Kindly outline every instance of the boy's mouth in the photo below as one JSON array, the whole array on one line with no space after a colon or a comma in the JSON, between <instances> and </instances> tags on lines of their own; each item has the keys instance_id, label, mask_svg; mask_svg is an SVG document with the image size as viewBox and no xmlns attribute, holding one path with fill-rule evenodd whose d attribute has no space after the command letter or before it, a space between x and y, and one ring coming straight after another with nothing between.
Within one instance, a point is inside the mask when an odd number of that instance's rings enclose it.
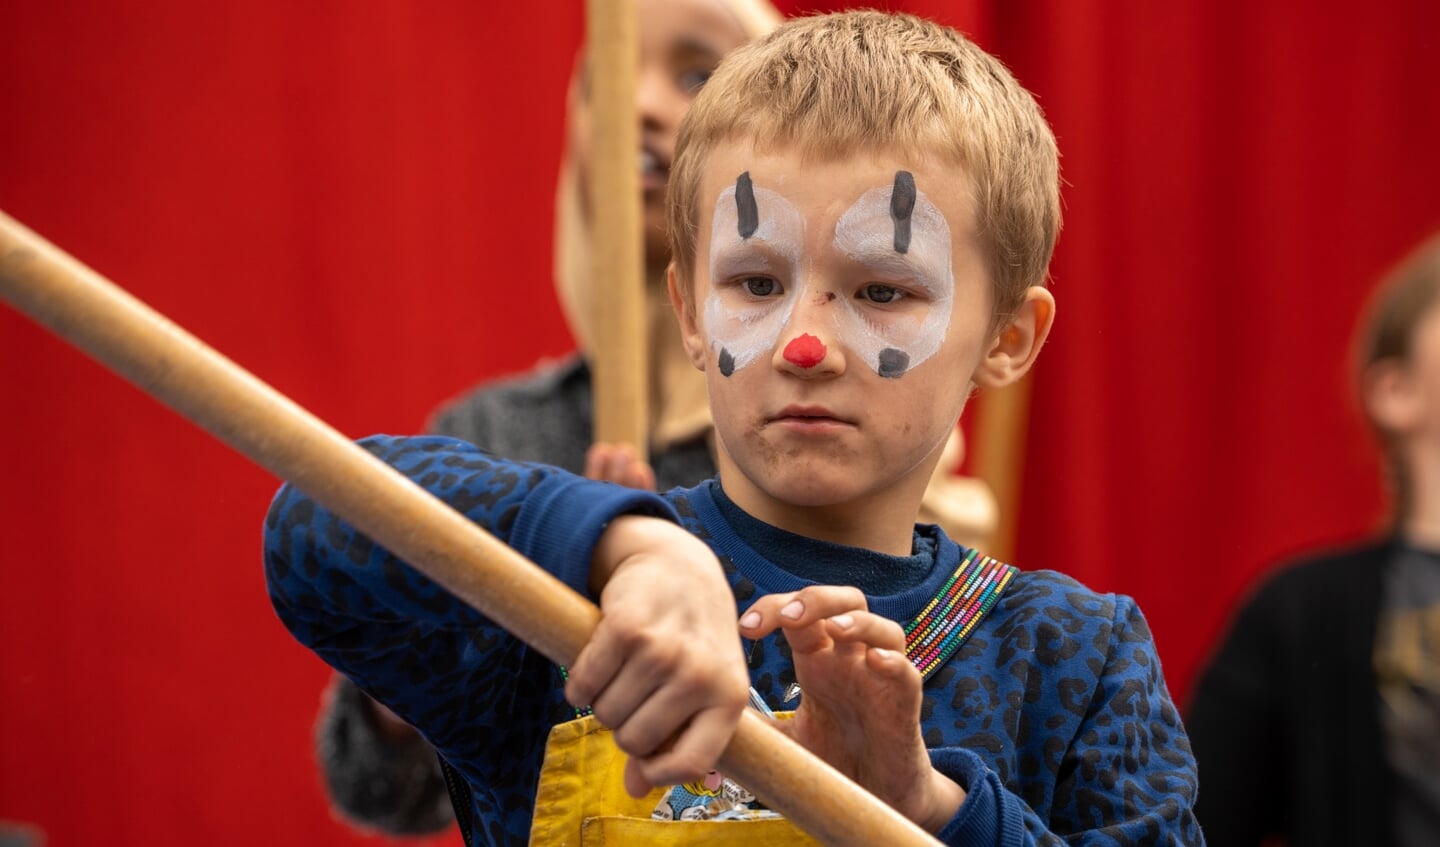
<instances>
[{"instance_id":1,"label":"boy's mouth","mask_svg":"<svg viewBox=\"0 0 1440 847\"><path fill-rule=\"evenodd\" d=\"M837 415L825 407L792 405L784 408L769 422L781 425L788 429L803 431L825 431L838 428L854 427L855 422Z\"/></svg>"}]
</instances>

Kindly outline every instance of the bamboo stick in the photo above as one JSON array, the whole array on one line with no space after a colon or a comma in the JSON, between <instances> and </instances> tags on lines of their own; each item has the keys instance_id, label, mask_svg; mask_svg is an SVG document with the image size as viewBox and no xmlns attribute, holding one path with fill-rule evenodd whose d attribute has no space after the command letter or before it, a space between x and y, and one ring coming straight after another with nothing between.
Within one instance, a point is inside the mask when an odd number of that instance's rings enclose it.
<instances>
[{"instance_id":1,"label":"bamboo stick","mask_svg":"<svg viewBox=\"0 0 1440 847\"><path fill-rule=\"evenodd\" d=\"M594 430L596 442L632 444L642 460L648 459L648 376L645 323L645 287L639 177L640 144L636 103L637 68L639 53L637 11L633 0L587 0L588 93L593 133L589 179L589 213L592 269L593 347L589 352L594 388Z\"/></svg>"},{"instance_id":2,"label":"bamboo stick","mask_svg":"<svg viewBox=\"0 0 1440 847\"><path fill-rule=\"evenodd\" d=\"M0 298L260 465L288 481L557 663L570 664L593 633L600 612L593 604L245 370L4 213L0 211ZM937 843L922 830L747 710L720 767L826 845L916 845Z\"/></svg>"}]
</instances>

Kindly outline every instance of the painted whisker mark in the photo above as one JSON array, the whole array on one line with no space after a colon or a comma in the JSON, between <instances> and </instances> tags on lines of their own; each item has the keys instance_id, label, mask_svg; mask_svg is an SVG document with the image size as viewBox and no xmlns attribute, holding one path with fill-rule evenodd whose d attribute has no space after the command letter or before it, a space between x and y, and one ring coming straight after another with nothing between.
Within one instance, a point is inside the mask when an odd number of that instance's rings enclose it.
<instances>
[{"instance_id":1,"label":"painted whisker mark","mask_svg":"<svg viewBox=\"0 0 1440 847\"><path fill-rule=\"evenodd\" d=\"M891 347L883 350L879 353L878 362L879 366L877 370L878 375L884 378L896 378L902 375L908 370L910 356L902 350Z\"/></svg>"}]
</instances>

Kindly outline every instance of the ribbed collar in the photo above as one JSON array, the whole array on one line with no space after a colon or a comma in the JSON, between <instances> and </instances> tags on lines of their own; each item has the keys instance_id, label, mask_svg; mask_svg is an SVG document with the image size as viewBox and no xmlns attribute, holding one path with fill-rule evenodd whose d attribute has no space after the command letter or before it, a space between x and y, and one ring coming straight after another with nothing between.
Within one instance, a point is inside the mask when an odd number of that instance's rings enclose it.
<instances>
[{"instance_id":1,"label":"ribbed collar","mask_svg":"<svg viewBox=\"0 0 1440 847\"><path fill-rule=\"evenodd\" d=\"M728 557L741 573L767 593L795 591L812 584L854 585L866 593L872 611L902 622L915 615L957 568L963 551L935 525L916 525L911 556L898 556L817 540L780 529L749 515L725 495L716 478L684 493L695 512L711 535L710 542L717 553Z\"/></svg>"}]
</instances>

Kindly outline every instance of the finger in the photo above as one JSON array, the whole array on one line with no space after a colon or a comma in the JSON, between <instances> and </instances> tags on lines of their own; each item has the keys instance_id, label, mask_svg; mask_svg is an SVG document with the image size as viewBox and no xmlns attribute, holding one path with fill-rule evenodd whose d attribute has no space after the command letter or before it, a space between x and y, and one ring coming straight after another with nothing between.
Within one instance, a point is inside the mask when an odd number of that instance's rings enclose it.
<instances>
[{"instance_id":1,"label":"finger","mask_svg":"<svg viewBox=\"0 0 1440 847\"><path fill-rule=\"evenodd\" d=\"M865 659L866 668L888 693L882 696L886 707L892 710L899 720L895 728L908 724L917 732L919 727L918 721L923 701L923 678L919 671L903 653L873 647L867 653Z\"/></svg>"},{"instance_id":2,"label":"finger","mask_svg":"<svg viewBox=\"0 0 1440 847\"><path fill-rule=\"evenodd\" d=\"M617 446L613 454L609 469L609 479L623 486L634 488L645 487L648 465L640 460L635 448L628 444L622 444Z\"/></svg>"},{"instance_id":3,"label":"finger","mask_svg":"<svg viewBox=\"0 0 1440 847\"><path fill-rule=\"evenodd\" d=\"M613 481L619 482L625 477L630 467L636 460L636 453L631 445L622 443L614 446L610 454L607 470L607 478Z\"/></svg>"},{"instance_id":4,"label":"finger","mask_svg":"<svg viewBox=\"0 0 1440 847\"><path fill-rule=\"evenodd\" d=\"M892 651L903 652L905 648L905 634L903 629L897 622L869 612L847 612L827 619L827 635L837 643L847 644L856 643L872 648L880 648Z\"/></svg>"},{"instance_id":5,"label":"finger","mask_svg":"<svg viewBox=\"0 0 1440 847\"><path fill-rule=\"evenodd\" d=\"M789 645L793 655L798 656L813 654L820 651L833 648L835 644L828 632L827 619L823 619L807 626L783 626L785 638Z\"/></svg>"},{"instance_id":6,"label":"finger","mask_svg":"<svg viewBox=\"0 0 1440 847\"><path fill-rule=\"evenodd\" d=\"M656 480L654 471L650 464L636 458L628 469L624 484L632 488L652 491L656 489Z\"/></svg>"},{"instance_id":7,"label":"finger","mask_svg":"<svg viewBox=\"0 0 1440 847\"><path fill-rule=\"evenodd\" d=\"M883 648L872 648L867 651L866 658L867 668L877 675L892 681L900 681L913 674L918 679L920 675L918 670L902 652Z\"/></svg>"},{"instance_id":8,"label":"finger","mask_svg":"<svg viewBox=\"0 0 1440 847\"><path fill-rule=\"evenodd\" d=\"M594 443L587 449L584 468L584 476L589 479L596 480L602 480L606 478L604 474L612 449L610 445L605 443Z\"/></svg>"},{"instance_id":9,"label":"finger","mask_svg":"<svg viewBox=\"0 0 1440 847\"><path fill-rule=\"evenodd\" d=\"M597 721L603 725L617 730L631 721L644 702L653 696L665 680L664 676L651 673L643 662L626 662L605 687L589 702ZM661 730L656 729L655 737L641 736L649 739L647 743L627 750L647 756L666 737Z\"/></svg>"},{"instance_id":10,"label":"finger","mask_svg":"<svg viewBox=\"0 0 1440 847\"><path fill-rule=\"evenodd\" d=\"M743 674L725 675L718 665L703 662L677 666L656 667L661 663L649 661L635 661L627 664L612 687L618 689L615 704L625 706L623 713L612 714L613 720L607 724L612 727L615 744L627 754L643 758L655 754L683 730L692 717L704 709L732 700L741 709L749 699L736 701L731 690L749 692Z\"/></svg>"},{"instance_id":11,"label":"finger","mask_svg":"<svg viewBox=\"0 0 1440 847\"><path fill-rule=\"evenodd\" d=\"M624 770L624 782L627 793L632 797L639 798L649 793L658 783L651 783L645 776L641 766L641 760L635 757L627 757Z\"/></svg>"},{"instance_id":12,"label":"finger","mask_svg":"<svg viewBox=\"0 0 1440 847\"><path fill-rule=\"evenodd\" d=\"M745 637L752 638L763 637L779 626L778 614L781 609L794 600L796 594L792 592L766 595L756 600L740 617L738 623Z\"/></svg>"},{"instance_id":13,"label":"finger","mask_svg":"<svg viewBox=\"0 0 1440 847\"><path fill-rule=\"evenodd\" d=\"M627 790L634 796L641 796L653 786L676 784L700 779L715 766L734 733L739 721L741 708L718 707L707 709L697 714L672 743L663 747L654 755L647 757L632 757L636 779L632 785L630 767L626 773Z\"/></svg>"},{"instance_id":14,"label":"finger","mask_svg":"<svg viewBox=\"0 0 1440 847\"><path fill-rule=\"evenodd\" d=\"M864 594L857 588L850 586L809 586L798 592L765 596L756 601L741 618L740 625L749 638L763 637L778 628L803 627L841 613L868 610L868 605Z\"/></svg>"},{"instance_id":15,"label":"finger","mask_svg":"<svg viewBox=\"0 0 1440 847\"><path fill-rule=\"evenodd\" d=\"M576 707L591 705L611 683L624 664L624 649L611 635L602 618L601 623L568 670L565 691L566 700Z\"/></svg>"}]
</instances>

